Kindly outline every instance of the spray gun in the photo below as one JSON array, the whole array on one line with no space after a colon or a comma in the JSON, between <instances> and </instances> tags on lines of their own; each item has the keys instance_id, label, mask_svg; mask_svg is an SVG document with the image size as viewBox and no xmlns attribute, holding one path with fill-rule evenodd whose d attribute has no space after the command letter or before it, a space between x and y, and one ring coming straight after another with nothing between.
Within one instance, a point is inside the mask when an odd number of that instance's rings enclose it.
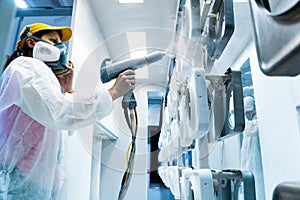
<instances>
[{"instance_id":1,"label":"spray gun","mask_svg":"<svg viewBox=\"0 0 300 200\"><path fill-rule=\"evenodd\" d=\"M100 72L101 76L101 80L104 84L105 83L117 77L119 74L128 69L135 70L144 66L158 61L162 59L164 55L164 53L160 51L158 51L150 54L146 56L138 58L129 59L114 63L107 65L107 62L110 61L110 57L106 59L102 62Z\"/></svg>"},{"instance_id":2,"label":"spray gun","mask_svg":"<svg viewBox=\"0 0 300 200\"><path fill-rule=\"evenodd\" d=\"M138 124L136 106L136 101L134 95L133 90L130 90L127 94L123 96L122 105L127 124L130 129L132 136L132 140L130 144L130 153L129 157L127 161L127 167L122 179L121 183L121 187L119 193L118 200L122 200L124 199L129 186L129 181L130 183L133 168L136 148L135 142L136 138ZM110 64L106 63L111 60L108 58L102 62L100 71L101 77L101 81L104 83L108 82L113 79L118 77L119 74L128 69L135 70L144 66L158 61L162 59L165 53L159 51L150 54L144 57L130 59ZM128 108L130 113L130 118L128 115Z\"/></svg>"},{"instance_id":3,"label":"spray gun","mask_svg":"<svg viewBox=\"0 0 300 200\"><path fill-rule=\"evenodd\" d=\"M107 62L111 61L110 60L110 58L107 58L102 62L100 72L101 77L101 81L104 83L108 82L113 79L118 77L119 74L128 69L135 70L144 66L158 61L162 59L164 55L164 53L160 51L158 51L150 54L146 56L138 58L129 59L107 65ZM123 108L126 107L132 107L136 106L136 103L134 95L132 91L130 91L123 97L122 104Z\"/></svg>"}]
</instances>

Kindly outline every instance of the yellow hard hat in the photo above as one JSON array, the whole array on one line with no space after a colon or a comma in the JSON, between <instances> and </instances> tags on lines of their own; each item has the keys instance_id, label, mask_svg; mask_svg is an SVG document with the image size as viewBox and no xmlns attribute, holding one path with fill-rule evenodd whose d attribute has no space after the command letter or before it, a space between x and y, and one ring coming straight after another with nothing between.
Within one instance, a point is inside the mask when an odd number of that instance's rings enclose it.
<instances>
[{"instance_id":1,"label":"yellow hard hat","mask_svg":"<svg viewBox=\"0 0 300 200\"><path fill-rule=\"evenodd\" d=\"M64 26L51 26L47 24L41 23L33 23L35 24L27 25L25 26L20 33L20 39L17 44L17 49L18 49L22 50L23 46L28 35L28 33L34 34L42 30L46 30L53 31L57 30L61 31L62 36L61 41L64 42L68 41L71 38L72 34L72 30L70 27Z\"/></svg>"}]
</instances>

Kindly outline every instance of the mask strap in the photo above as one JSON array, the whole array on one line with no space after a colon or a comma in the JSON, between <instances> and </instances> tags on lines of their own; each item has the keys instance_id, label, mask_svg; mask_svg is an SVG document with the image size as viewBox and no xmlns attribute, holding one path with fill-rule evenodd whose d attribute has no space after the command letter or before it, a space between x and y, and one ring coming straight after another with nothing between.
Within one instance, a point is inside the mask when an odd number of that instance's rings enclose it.
<instances>
[{"instance_id":1,"label":"mask strap","mask_svg":"<svg viewBox=\"0 0 300 200\"><path fill-rule=\"evenodd\" d=\"M27 36L29 32L29 34L30 34L29 30L30 32L30 26L27 26L24 32L20 37L21 40Z\"/></svg>"},{"instance_id":2,"label":"mask strap","mask_svg":"<svg viewBox=\"0 0 300 200\"><path fill-rule=\"evenodd\" d=\"M41 41L46 42L40 38L35 36L28 32L27 35L27 37L32 39L38 42L39 41Z\"/></svg>"},{"instance_id":3,"label":"mask strap","mask_svg":"<svg viewBox=\"0 0 300 200\"><path fill-rule=\"evenodd\" d=\"M40 38L35 36L30 33L30 26L27 26L24 32L20 37L21 40L26 37L30 38L36 41L44 41Z\"/></svg>"}]
</instances>

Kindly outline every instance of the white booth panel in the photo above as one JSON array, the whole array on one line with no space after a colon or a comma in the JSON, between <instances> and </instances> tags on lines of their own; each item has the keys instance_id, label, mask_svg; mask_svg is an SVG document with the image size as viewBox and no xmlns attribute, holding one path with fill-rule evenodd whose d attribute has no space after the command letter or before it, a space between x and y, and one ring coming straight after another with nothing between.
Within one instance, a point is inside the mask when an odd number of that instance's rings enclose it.
<instances>
[{"instance_id":1,"label":"white booth panel","mask_svg":"<svg viewBox=\"0 0 300 200\"><path fill-rule=\"evenodd\" d=\"M90 92L94 91L95 87L95 82L99 81L99 75L100 63L103 58L107 57L107 52L105 46L101 46L102 39L102 35L92 11L91 4L87 1L74 1L72 24L73 34L70 44L70 58L75 66L75 74L74 89L77 91L82 91L86 90ZM69 199L75 200L90 199L91 177L91 160L93 128L93 125L81 129L70 136L68 144L69 148L69 161L68 166L69 188Z\"/></svg>"},{"instance_id":2,"label":"white booth panel","mask_svg":"<svg viewBox=\"0 0 300 200\"><path fill-rule=\"evenodd\" d=\"M294 90L300 90L299 85L295 88L291 87L291 81L295 78L287 77L273 77L265 76L261 71L258 64L255 49L253 48L252 52L249 52L253 82L257 113L259 130L260 142L262 157L263 170L266 193L266 199L271 199L274 189L280 182L289 181L300 181L300 176L298 172L300 165L300 160L298 159L300 154L300 138L297 118L297 114L293 97Z\"/></svg>"}]
</instances>

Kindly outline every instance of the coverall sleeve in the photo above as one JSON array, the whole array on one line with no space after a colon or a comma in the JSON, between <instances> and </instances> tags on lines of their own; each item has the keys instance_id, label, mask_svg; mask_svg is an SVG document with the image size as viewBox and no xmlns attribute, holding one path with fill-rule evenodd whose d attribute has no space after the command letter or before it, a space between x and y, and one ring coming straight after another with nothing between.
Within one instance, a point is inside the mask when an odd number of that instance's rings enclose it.
<instances>
[{"instance_id":1,"label":"coverall sleeve","mask_svg":"<svg viewBox=\"0 0 300 200\"><path fill-rule=\"evenodd\" d=\"M107 89L101 83L100 78L94 89L88 90L93 92L82 94L76 92L72 94L63 94L61 91L60 85L57 79L49 67L42 62L32 58L21 63L15 63L16 66L12 69L10 76L11 81L6 86L7 90L18 94L13 95L20 99L17 101L18 106L28 115L46 127L55 130L75 130L83 127L87 125L92 124L110 114L112 110L112 98Z\"/></svg>"}]
</instances>

